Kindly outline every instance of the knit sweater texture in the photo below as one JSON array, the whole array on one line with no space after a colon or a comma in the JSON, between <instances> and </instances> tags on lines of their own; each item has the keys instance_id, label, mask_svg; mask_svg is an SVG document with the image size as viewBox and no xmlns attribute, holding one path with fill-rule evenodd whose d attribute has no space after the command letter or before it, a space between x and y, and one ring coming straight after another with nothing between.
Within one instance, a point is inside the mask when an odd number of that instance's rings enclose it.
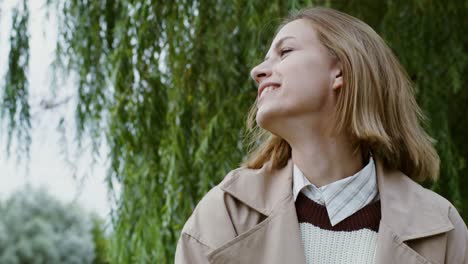
<instances>
[{"instance_id":1,"label":"knit sweater texture","mask_svg":"<svg viewBox=\"0 0 468 264\"><path fill-rule=\"evenodd\" d=\"M331 225L326 208L326 207L310 199L301 192L298 196L295 203L296 209L301 231L302 241L307 262L316 264L335 263L360 264L375 263L375 253L377 238L377 234L381 217L380 200L369 204L364 207L334 226Z\"/></svg>"}]
</instances>

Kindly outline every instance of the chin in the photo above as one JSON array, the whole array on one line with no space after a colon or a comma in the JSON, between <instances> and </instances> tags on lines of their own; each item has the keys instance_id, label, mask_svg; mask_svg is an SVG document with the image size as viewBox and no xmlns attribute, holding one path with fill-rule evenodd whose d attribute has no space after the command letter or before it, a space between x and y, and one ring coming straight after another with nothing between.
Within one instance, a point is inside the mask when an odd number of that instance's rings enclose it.
<instances>
[{"instance_id":1,"label":"chin","mask_svg":"<svg viewBox=\"0 0 468 264\"><path fill-rule=\"evenodd\" d=\"M274 133L275 129L275 125L280 124L281 122L280 118L278 116L271 112L258 112L256 116L256 122L259 127L266 130L272 132L270 133Z\"/></svg>"}]
</instances>

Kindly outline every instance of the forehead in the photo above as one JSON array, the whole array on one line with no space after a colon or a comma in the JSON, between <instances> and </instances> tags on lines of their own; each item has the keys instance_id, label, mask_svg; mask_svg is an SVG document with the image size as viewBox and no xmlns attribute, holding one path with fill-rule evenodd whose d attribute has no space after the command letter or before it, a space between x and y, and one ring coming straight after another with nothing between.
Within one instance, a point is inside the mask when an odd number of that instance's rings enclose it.
<instances>
[{"instance_id":1,"label":"forehead","mask_svg":"<svg viewBox=\"0 0 468 264\"><path fill-rule=\"evenodd\" d=\"M319 44L317 36L315 31L311 23L304 19L298 19L290 22L286 24L282 27L280 29L272 41L268 54L272 53L275 48L283 38L285 42L287 38L288 39L294 41L300 44L309 45L313 46ZM269 57L269 55L266 56Z\"/></svg>"},{"instance_id":2,"label":"forehead","mask_svg":"<svg viewBox=\"0 0 468 264\"><path fill-rule=\"evenodd\" d=\"M293 36L298 40L302 42L313 43L317 41L316 33L311 23L304 19L298 19L288 23L281 28L278 32L274 39L273 38L272 45L273 45L280 39L287 36Z\"/></svg>"}]
</instances>

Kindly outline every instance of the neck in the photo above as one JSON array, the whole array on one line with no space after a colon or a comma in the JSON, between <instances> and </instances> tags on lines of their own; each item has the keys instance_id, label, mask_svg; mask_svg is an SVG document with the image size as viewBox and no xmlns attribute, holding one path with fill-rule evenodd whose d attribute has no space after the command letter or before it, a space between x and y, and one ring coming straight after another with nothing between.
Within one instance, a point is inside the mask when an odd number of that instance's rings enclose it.
<instances>
[{"instance_id":1,"label":"neck","mask_svg":"<svg viewBox=\"0 0 468 264\"><path fill-rule=\"evenodd\" d=\"M299 137L294 139L289 142L292 150L292 160L299 168L307 179L313 184L319 187L355 174L364 167L361 150L354 151L350 138L343 135L339 135L335 137L326 137L319 135L309 136L303 138Z\"/></svg>"}]
</instances>

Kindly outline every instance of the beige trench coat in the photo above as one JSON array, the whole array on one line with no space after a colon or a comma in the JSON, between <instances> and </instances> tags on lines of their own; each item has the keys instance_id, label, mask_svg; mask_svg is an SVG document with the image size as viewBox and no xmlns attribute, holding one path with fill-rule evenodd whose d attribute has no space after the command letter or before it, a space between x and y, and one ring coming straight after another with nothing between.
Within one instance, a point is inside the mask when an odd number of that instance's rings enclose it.
<instances>
[{"instance_id":1,"label":"beige trench coat","mask_svg":"<svg viewBox=\"0 0 468 264\"><path fill-rule=\"evenodd\" d=\"M184 226L177 245L175 263L180 264L216 263L295 264L305 263L305 256L301 241L301 236L292 193L292 160L281 170L271 170L268 163L258 170L239 168L228 173L222 182L210 190L201 200ZM443 263L451 264L468 263L468 232L465 224L457 211L446 199L435 193L422 187L400 172L383 169L382 161L376 160L378 188L380 193L382 215L377 240L376 263L382 264Z\"/></svg>"}]
</instances>

